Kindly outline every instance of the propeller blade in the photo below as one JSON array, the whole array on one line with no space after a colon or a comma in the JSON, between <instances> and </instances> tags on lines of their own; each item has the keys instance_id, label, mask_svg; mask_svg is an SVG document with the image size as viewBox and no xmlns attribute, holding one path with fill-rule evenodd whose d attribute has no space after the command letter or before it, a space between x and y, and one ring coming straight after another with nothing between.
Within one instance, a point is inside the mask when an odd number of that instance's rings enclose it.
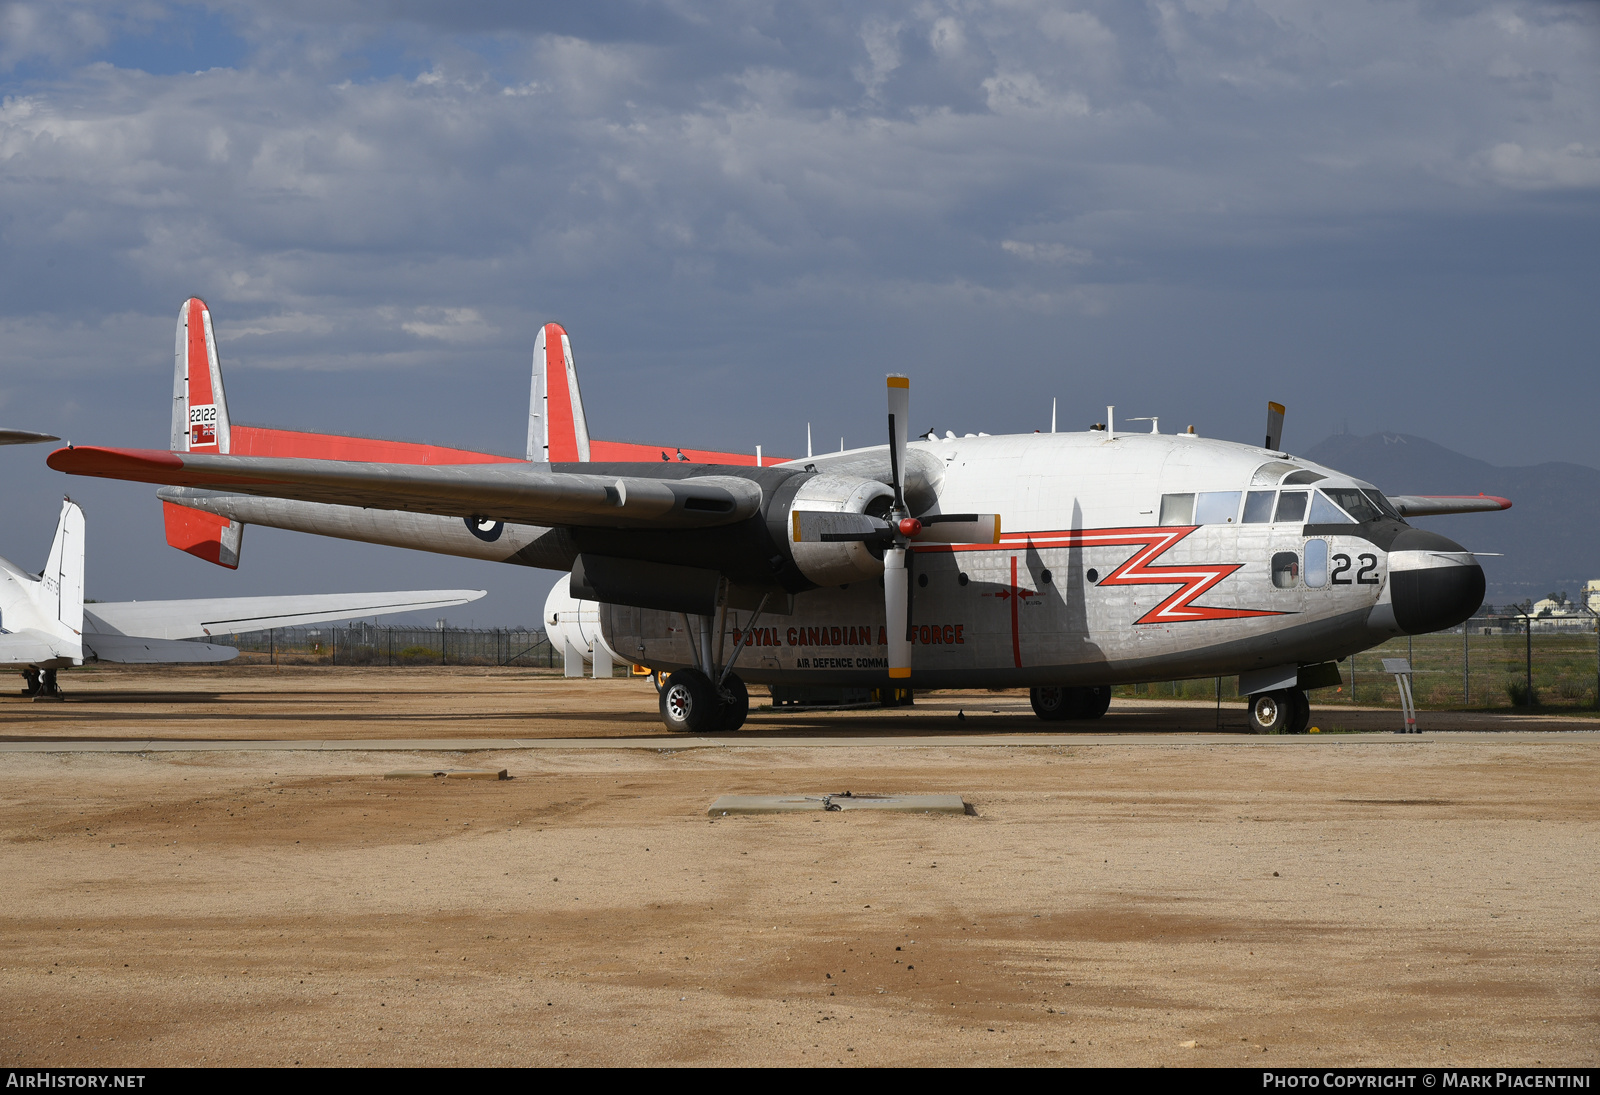
<instances>
[{"instance_id":1,"label":"propeller blade","mask_svg":"<svg viewBox=\"0 0 1600 1095\"><path fill-rule=\"evenodd\" d=\"M1285 407L1278 403L1269 401L1268 408L1265 448L1276 451L1280 451Z\"/></svg>"},{"instance_id":2,"label":"propeller blade","mask_svg":"<svg viewBox=\"0 0 1600 1095\"><path fill-rule=\"evenodd\" d=\"M905 679L911 676L911 643L908 636L909 620L909 572L906 566L906 552L904 548L892 547L884 551L884 579L889 675L891 679Z\"/></svg>"},{"instance_id":3,"label":"propeller blade","mask_svg":"<svg viewBox=\"0 0 1600 1095\"><path fill-rule=\"evenodd\" d=\"M903 486L909 414L909 379L903 375L892 374L887 377L889 441L889 456L891 463L892 485L894 492L894 514L897 520L907 515Z\"/></svg>"},{"instance_id":4,"label":"propeller blade","mask_svg":"<svg viewBox=\"0 0 1600 1095\"><path fill-rule=\"evenodd\" d=\"M1000 514L948 514L925 516L916 522L922 527L908 538L915 542L962 544L999 544L1001 531Z\"/></svg>"},{"instance_id":5,"label":"propeller blade","mask_svg":"<svg viewBox=\"0 0 1600 1095\"><path fill-rule=\"evenodd\" d=\"M884 520L865 514L851 512L795 511L792 515L792 536L795 543L854 541L870 542L892 540L892 526Z\"/></svg>"}]
</instances>

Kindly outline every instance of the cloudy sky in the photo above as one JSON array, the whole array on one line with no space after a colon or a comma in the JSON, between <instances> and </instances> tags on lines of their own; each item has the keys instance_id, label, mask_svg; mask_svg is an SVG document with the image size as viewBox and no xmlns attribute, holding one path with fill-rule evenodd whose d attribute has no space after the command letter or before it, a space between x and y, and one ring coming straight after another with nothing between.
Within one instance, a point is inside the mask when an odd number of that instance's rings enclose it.
<instances>
[{"instance_id":1,"label":"cloudy sky","mask_svg":"<svg viewBox=\"0 0 1600 1095\"><path fill-rule=\"evenodd\" d=\"M1337 429L1410 431L1495 463L1600 462L1600 4L1519 2L999 2L495 3L0 3L0 423L87 442L165 445L175 315L190 293L213 307L234 420L522 452L532 335L549 318L569 327L598 437L796 453L811 421L820 446L877 442L885 371L910 373L917 426L993 433L1047 427L1052 397L1072 429L1103 418L1105 404L1212 435L1255 441L1270 397L1289 404L1287 445L1304 448ZM533 622L553 575L252 529L236 575L166 549L149 487L68 479L42 468L43 449L11 449L2 554L38 566L63 489L90 511L90 595L105 598L447 585L490 587L493 598L457 612L480 625Z\"/></svg>"}]
</instances>

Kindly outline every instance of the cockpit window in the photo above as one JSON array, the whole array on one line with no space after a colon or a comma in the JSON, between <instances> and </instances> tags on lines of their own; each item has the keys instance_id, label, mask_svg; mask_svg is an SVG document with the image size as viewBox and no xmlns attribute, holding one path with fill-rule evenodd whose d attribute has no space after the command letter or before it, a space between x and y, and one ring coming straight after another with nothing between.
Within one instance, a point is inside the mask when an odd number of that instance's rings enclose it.
<instances>
[{"instance_id":1,"label":"cockpit window","mask_svg":"<svg viewBox=\"0 0 1600 1095\"><path fill-rule=\"evenodd\" d=\"M1384 516L1393 520L1404 520L1382 492L1371 489L1363 489L1362 493L1382 512Z\"/></svg>"},{"instance_id":2,"label":"cockpit window","mask_svg":"<svg viewBox=\"0 0 1600 1095\"><path fill-rule=\"evenodd\" d=\"M1284 479L1284 485L1295 485L1310 484L1327 478L1328 477L1316 472L1302 469L1294 472Z\"/></svg>"},{"instance_id":3,"label":"cockpit window","mask_svg":"<svg viewBox=\"0 0 1600 1095\"><path fill-rule=\"evenodd\" d=\"M1253 490L1247 493L1242 523L1250 524L1271 523L1275 497L1275 492L1271 490Z\"/></svg>"},{"instance_id":4,"label":"cockpit window","mask_svg":"<svg viewBox=\"0 0 1600 1095\"><path fill-rule=\"evenodd\" d=\"M1322 491L1359 523L1380 520L1385 515L1367 496L1366 492L1355 488L1342 488L1328 487Z\"/></svg>"},{"instance_id":5,"label":"cockpit window","mask_svg":"<svg viewBox=\"0 0 1600 1095\"><path fill-rule=\"evenodd\" d=\"M1239 491L1206 492L1196 495L1194 518L1195 524L1216 524L1233 523L1237 521L1241 496Z\"/></svg>"},{"instance_id":6,"label":"cockpit window","mask_svg":"<svg viewBox=\"0 0 1600 1095\"><path fill-rule=\"evenodd\" d=\"M1297 470L1297 466L1283 461L1271 461L1257 468L1253 474L1250 483L1250 487L1271 487L1276 486L1286 473Z\"/></svg>"},{"instance_id":7,"label":"cockpit window","mask_svg":"<svg viewBox=\"0 0 1600 1095\"><path fill-rule=\"evenodd\" d=\"M1310 511L1307 520L1307 524L1318 525L1354 523L1352 518L1339 509L1321 490L1313 493Z\"/></svg>"},{"instance_id":8,"label":"cockpit window","mask_svg":"<svg viewBox=\"0 0 1600 1095\"><path fill-rule=\"evenodd\" d=\"M1284 491L1279 493L1279 498L1275 521L1279 523L1299 523L1303 521L1305 515L1307 503L1307 492L1301 491Z\"/></svg>"},{"instance_id":9,"label":"cockpit window","mask_svg":"<svg viewBox=\"0 0 1600 1095\"><path fill-rule=\"evenodd\" d=\"M1191 493L1183 494L1167 494L1162 496L1160 519L1160 524L1164 526L1175 525L1190 525L1194 523L1193 518L1195 496Z\"/></svg>"}]
</instances>

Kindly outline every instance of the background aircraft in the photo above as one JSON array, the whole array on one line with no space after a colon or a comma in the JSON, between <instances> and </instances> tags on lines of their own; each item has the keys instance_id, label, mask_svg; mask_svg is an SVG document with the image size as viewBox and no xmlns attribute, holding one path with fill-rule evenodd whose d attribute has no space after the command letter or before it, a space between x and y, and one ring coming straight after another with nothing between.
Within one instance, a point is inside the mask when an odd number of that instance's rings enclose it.
<instances>
[{"instance_id":1,"label":"background aircraft","mask_svg":"<svg viewBox=\"0 0 1600 1095\"><path fill-rule=\"evenodd\" d=\"M1470 552L1442 536L1408 527L1402 515L1507 508L1504 498L1386 497L1371 485L1280 451L1281 407L1272 407L1264 446L1116 429L1113 419L1086 433L908 439L909 381L888 378L887 445L762 466L728 453L702 463L662 447L658 459L599 459L588 432L567 333L550 323L539 336L526 461L458 450L233 426L228 415L208 310L194 299L181 312L176 356L172 450L60 449L48 461L59 471L166 484L170 541L231 566L246 522L570 571L572 595L600 603L600 626L611 649L671 675L661 693L663 721L676 730L736 729L749 706L743 680L897 687L1028 686L1042 719L1098 717L1114 683L1238 674L1258 730L1302 729L1309 712L1304 690L1338 681L1337 660L1396 634L1436 630L1466 619L1481 603L1484 575ZM196 534L187 545L173 539L173 511Z\"/></svg>"}]
</instances>

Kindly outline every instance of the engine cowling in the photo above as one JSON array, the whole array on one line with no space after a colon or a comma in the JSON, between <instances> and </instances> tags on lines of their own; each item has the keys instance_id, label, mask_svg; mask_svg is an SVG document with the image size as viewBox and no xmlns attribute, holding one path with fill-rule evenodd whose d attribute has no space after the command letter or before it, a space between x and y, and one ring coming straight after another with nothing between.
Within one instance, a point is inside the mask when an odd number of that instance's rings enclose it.
<instances>
[{"instance_id":1,"label":"engine cowling","mask_svg":"<svg viewBox=\"0 0 1600 1095\"><path fill-rule=\"evenodd\" d=\"M879 481L853 476L820 474L806 480L790 503L786 527L791 530L796 526L792 516L798 512L852 513L885 519L892 507L894 495L890 487ZM820 586L839 585L876 577L883 573L884 565L881 550L856 541L796 542L791 531L789 548L797 567L807 579Z\"/></svg>"}]
</instances>

